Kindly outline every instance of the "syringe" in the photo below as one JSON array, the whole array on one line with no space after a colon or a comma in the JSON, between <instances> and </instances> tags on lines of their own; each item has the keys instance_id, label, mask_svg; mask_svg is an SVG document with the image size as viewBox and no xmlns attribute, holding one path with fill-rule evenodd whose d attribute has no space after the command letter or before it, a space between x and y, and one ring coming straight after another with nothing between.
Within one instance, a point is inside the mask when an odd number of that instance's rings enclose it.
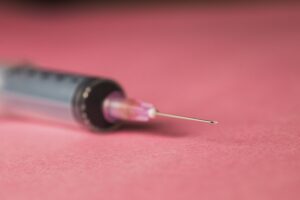
<instances>
[{"instance_id":1,"label":"syringe","mask_svg":"<svg viewBox=\"0 0 300 200\"><path fill-rule=\"evenodd\" d=\"M163 113L151 104L126 97L125 93L119 84L112 80L103 78L84 76L73 74L59 73L46 70L26 64L20 64L12 66L0 65L0 100L4 113L31 118L44 119L61 123L76 125L82 125L92 130L108 130L116 128L124 121L133 121L146 122L157 117L165 117L196 121L205 123L216 124L216 121L193 118Z\"/></svg>"}]
</instances>

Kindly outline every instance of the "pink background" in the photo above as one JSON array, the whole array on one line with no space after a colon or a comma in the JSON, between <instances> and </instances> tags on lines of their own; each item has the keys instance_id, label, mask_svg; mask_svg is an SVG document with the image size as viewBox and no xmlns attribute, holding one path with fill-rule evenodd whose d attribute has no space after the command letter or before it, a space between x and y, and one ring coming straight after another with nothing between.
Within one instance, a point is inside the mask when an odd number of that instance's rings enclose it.
<instances>
[{"instance_id":1,"label":"pink background","mask_svg":"<svg viewBox=\"0 0 300 200\"><path fill-rule=\"evenodd\" d=\"M1 10L0 15L0 56L7 59L26 59L50 68L114 78L124 85L129 95L154 103L163 111L219 120L218 126L174 120L161 119L149 126L128 126L115 133L105 134L92 134L84 130L70 129L54 125L4 118L0 120L0 199L90 199L128 199L132 200L151 199L231 199L269 199L300 199L300 20L300 6L267 6L247 7L211 8L207 7L119 9L60 13L53 17L51 13L23 13Z\"/></svg>"}]
</instances>

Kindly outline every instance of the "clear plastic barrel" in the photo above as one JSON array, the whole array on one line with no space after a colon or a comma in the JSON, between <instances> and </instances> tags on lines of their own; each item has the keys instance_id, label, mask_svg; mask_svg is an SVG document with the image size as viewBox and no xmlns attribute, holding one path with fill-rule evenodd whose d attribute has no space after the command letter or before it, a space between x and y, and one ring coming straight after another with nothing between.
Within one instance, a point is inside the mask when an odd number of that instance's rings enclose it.
<instances>
[{"instance_id":1,"label":"clear plastic barrel","mask_svg":"<svg viewBox=\"0 0 300 200\"><path fill-rule=\"evenodd\" d=\"M78 123L74 117L73 108L73 98L79 85L84 81L85 77L66 74L59 74L42 70L38 70L34 68L21 66L22 67L8 67L4 65L0 66L0 97L1 111L2 115L13 115L45 120L72 125L78 125Z\"/></svg>"}]
</instances>

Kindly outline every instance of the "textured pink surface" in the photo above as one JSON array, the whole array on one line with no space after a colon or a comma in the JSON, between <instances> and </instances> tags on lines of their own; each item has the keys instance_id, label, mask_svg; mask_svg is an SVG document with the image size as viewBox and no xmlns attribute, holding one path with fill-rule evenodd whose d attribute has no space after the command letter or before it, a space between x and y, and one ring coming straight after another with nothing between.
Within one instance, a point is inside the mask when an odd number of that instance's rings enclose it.
<instances>
[{"instance_id":1,"label":"textured pink surface","mask_svg":"<svg viewBox=\"0 0 300 200\"><path fill-rule=\"evenodd\" d=\"M93 199L166 199L170 200L183 199L271 199L300 199L300 193L300 67L300 6L276 7L232 8L188 8L97 11L78 13L61 14L55 17L50 14L32 15L2 11L0 19L0 55L4 58L27 59L53 68L96 75L103 75L117 79L127 88L128 94L154 103L163 111L215 119L221 123L216 126L173 120L163 120L147 127L127 127L116 133L98 135L79 130L66 129L56 126L25 121L4 119L0 120L0 199Z\"/></svg>"}]
</instances>

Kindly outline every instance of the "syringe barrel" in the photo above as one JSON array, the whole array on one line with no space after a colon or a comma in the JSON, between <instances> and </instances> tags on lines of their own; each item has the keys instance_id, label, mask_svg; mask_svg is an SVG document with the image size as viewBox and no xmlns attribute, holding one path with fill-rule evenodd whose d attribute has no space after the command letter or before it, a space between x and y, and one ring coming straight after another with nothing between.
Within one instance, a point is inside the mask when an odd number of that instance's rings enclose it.
<instances>
[{"instance_id":1,"label":"syringe barrel","mask_svg":"<svg viewBox=\"0 0 300 200\"><path fill-rule=\"evenodd\" d=\"M82 125L94 130L105 130L112 129L119 125L118 121L111 122L105 119L103 108L103 104L106 97L113 93L117 93L124 95L122 88L114 81L108 79L62 73L58 73L41 69L26 65L21 65L10 67L0 65L0 100L2 113L10 115L20 116L30 118L46 120L75 126Z\"/></svg>"}]
</instances>

